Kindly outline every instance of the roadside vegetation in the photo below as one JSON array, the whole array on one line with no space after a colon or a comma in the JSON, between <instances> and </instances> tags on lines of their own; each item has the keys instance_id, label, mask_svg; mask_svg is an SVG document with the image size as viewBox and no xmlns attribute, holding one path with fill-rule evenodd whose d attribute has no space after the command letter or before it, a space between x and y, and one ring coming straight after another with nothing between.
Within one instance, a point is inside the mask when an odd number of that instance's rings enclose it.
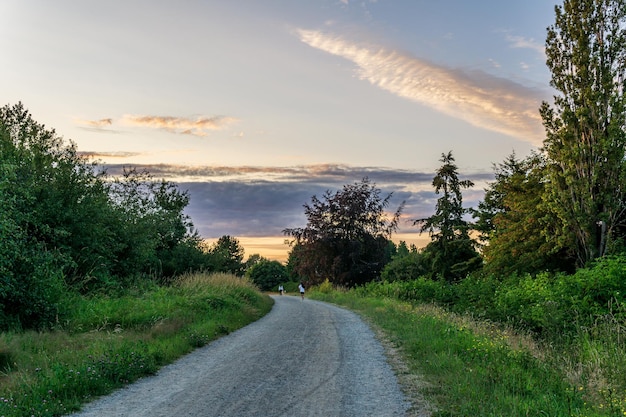
<instances>
[{"instance_id":1,"label":"roadside vegetation","mask_svg":"<svg viewBox=\"0 0 626 417\"><path fill-rule=\"evenodd\" d=\"M0 336L0 416L60 416L77 410L83 404L154 372L161 367L217 338L260 318L271 309L272 301L247 280L230 274L191 274L180 277L167 287L150 284L118 297L98 296L74 296L66 300L68 311L65 321L44 332L33 331L3 332Z\"/></svg>"},{"instance_id":2,"label":"roadside vegetation","mask_svg":"<svg viewBox=\"0 0 626 417\"><path fill-rule=\"evenodd\" d=\"M528 277L525 291L510 283L476 279L456 285L424 279L394 283L382 282L351 289L333 289L329 282L316 287L308 295L313 298L338 304L356 311L382 330L399 352L408 369L398 372L411 398L420 397L431 405L435 416L626 416L626 305L615 302L601 303L582 301L587 297L569 296L580 291L562 292L563 281L556 279L540 284ZM626 286L624 261L613 260L595 268L579 272L576 277L579 283L588 287L590 294L618 292L615 286ZM537 291L536 285L543 286L543 291ZM572 310L572 304L579 304Z\"/></svg>"}]
</instances>

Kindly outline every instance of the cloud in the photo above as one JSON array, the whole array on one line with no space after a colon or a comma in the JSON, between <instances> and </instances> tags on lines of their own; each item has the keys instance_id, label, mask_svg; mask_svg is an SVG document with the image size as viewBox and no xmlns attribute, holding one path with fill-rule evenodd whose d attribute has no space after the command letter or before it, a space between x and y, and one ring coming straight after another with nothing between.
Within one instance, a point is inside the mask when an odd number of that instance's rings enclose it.
<instances>
[{"instance_id":1,"label":"cloud","mask_svg":"<svg viewBox=\"0 0 626 417\"><path fill-rule=\"evenodd\" d=\"M481 128L501 133L538 145L542 143L544 134L538 110L542 100L546 98L547 94L521 85L509 80L493 76L481 71L466 71L448 68L378 46L351 42L339 37L312 30L297 30L300 40L314 48L348 59L357 65L359 78L396 95L422 104Z\"/></svg>"},{"instance_id":2,"label":"cloud","mask_svg":"<svg viewBox=\"0 0 626 417\"><path fill-rule=\"evenodd\" d=\"M105 133L112 134L110 133L116 134L121 133L120 131L106 128L113 125L113 118L101 118L103 119L91 120L77 119L76 122L81 129L96 132Z\"/></svg>"},{"instance_id":3,"label":"cloud","mask_svg":"<svg viewBox=\"0 0 626 417\"><path fill-rule=\"evenodd\" d=\"M202 116L191 118L168 116L134 115L123 115L122 122L128 125L157 129L180 134L186 134L196 136L207 136L209 131L222 130L239 119L233 117L223 116Z\"/></svg>"},{"instance_id":4,"label":"cloud","mask_svg":"<svg viewBox=\"0 0 626 417\"><path fill-rule=\"evenodd\" d=\"M320 197L328 190L332 192L341 189L344 185L358 182L366 176L380 189L383 196L393 193L389 210L394 211L403 200L406 204L399 231L405 233L416 233L417 229L411 225L411 220L430 216L434 211L436 199L431 183L434 173L412 171L375 167L352 167L344 165L326 164L291 167L189 167L170 165L133 165L139 170L147 170L156 178L162 178L176 183L181 191L188 191L190 198L190 203L185 211L203 237L210 239L226 235L245 237L282 236L283 229L307 225L303 205L310 202L313 195ZM468 175L461 174L462 179L470 179L477 184L474 190L464 192L464 202L466 206L476 206L483 193L480 184L493 179L493 173L476 172ZM103 166L111 176L120 175L128 165L111 164Z\"/></svg>"},{"instance_id":5,"label":"cloud","mask_svg":"<svg viewBox=\"0 0 626 417\"><path fill-rule=\"evenodd\" d=\"M392 183L430 182L434 174L403 170L375 167L356 167L338 164L324 164L282 167L236 166L188 166L164 164L144 165L132 164L136 168L141 170L145 169L155 177L177 182L202 182L206 181L219 182L227 181L250 182L267 181L289 183L309 183L324 184L331 187L360 180L366 177L373 179L377 182ZM129 164L106 164L107 170L112 176L120 175L124 168L128 168ZM484 178L491 177L491 173Z\"/></svg>"},{"instance_id":6,"label":"cloud","mask_svg":"<svg viewBox=\"0 0 626 417\"><path fill-rule=\"evenodd\" d=\"M107 152L85 151L79 151L78 154L84 157L95 159L102 157L109 158L125 158L138 156L142 154L138 152L124 152L120 151L114 152Z\"/></svg>"},{"instance_id":7,"label":"cloud","mask_svg":"<svg viewBox=\"0 0 626 417\"><path fill-rule=\"evenodd\" d=\"M545 56L545 46L541 43L538 42L531 38L529 39L524 37L507 34L506 39L509 43L512 48L516 48L529 49L533 50L537 52L543 56Z\"/></svg>"},{"instance_id":8,"label":"cloud","mask_svg":"<svg viewBox=\"0 0 626 417\"><path fill-rule=\"evenodd\" d=\"M80 124L92 127L101 127L108 126L112 125L114 119L110 118L102 118L104 119L94 120L78 120L77 122Z\"/></svg>"}]
</instances>

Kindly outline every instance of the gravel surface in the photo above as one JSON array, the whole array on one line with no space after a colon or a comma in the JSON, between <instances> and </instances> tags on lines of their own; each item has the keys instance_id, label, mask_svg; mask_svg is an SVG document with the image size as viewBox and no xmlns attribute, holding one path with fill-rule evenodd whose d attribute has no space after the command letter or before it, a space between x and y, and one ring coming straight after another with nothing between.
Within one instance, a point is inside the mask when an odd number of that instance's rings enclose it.
<instances>
[{"instance_id":1,"label":"gravel surface","mask_svg":"<svg viewBox=\"0 0 626 417\"><path fill-rule=\"evenodd\" d=\"M85 406L83 411L73 415L82 417L125 416L133 417L188 416L346 416L407 416L410 404L401 391L396 378L385 358L384 350L370 329L356 314L329 304L293 296L274 296L275 304L271 312L261 319L206 346L161 369L155 376L148 377Z\"/></svg>"}]
</instances>

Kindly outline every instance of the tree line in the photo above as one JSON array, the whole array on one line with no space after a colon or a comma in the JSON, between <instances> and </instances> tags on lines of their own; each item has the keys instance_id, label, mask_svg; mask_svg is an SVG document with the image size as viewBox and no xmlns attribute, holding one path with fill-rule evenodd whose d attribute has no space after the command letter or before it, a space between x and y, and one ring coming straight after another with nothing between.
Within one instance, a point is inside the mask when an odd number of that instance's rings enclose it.
<instances>
[{"instance_id":1,"label":"tree line","mask_svg":"<svg viewBox=\"0 0 626 417\"><path fill-rule=\"evenodd\" d=\"M31 328L46 326L62 317L62 300L69 290L83 294L112 293L129 288L142 279L163 283L184 272L203 270L244 274L243 249L235 237L224 236L211 246L202 240L184 210L189 202L189 195L171 182L155 179L149 172L128 168L120 177L114 178L93 162L79 155L73 142L68 144L52 130L35 121L22 103L0 107L0 329Z\"/></svg>"},{"instance_id":2,"label":"tree line","mask_svg":"<svg viewBox=\"0 0 626 417\"><path fill-rule=\"evenodd\" d=\"M185 210L190 196L171 182L154 179L149 172L129 169L115 179L95 163L80 156L73 143L67 144L54 131L34 121L22 104L3 106L0 111L0 329L43 327L62 318L62 300L66 293L99 294L125 290L143 279L166 284L175 276L188 271L223 271L248 276L266 291L287 280L316 284L328 280L336 285L355 286L376 280L405 280L417 277L457 282L473 274L508 275L553 271L572 272L608 255L625 255L626 217L624 148L626 112L623 93L626 65L625 0L567 0L555 8L556 22L547 29L546 56L556 94L552 103L544 102L539 110L547 134L542 149L521 160L514 153L494 167L495 179L485 191L485 197L475 209L464 208L462 191L474 186L470 180L461 179L452 152L443 153L431 185L438 196L433 216L410 220L421 233L428 233L432 241L421 249L391 242L403 210L403 203L389 214L392 193L385 196L368 177L304 204L307 226L283 230L292 241L286 266L254 255L243 263L243 250L235 237L224 236L210 247L200 238Z\"/></svg>"}]
</instances>

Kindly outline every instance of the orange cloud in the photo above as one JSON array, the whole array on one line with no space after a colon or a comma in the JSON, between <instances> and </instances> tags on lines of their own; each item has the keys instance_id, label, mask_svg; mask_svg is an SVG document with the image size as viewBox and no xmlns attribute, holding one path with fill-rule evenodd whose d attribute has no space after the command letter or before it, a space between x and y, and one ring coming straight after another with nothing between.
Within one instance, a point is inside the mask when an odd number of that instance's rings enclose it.
<instances>
[{"instance_id":1,"label":"orange cloud","mask_svg":"<svg viewBox=\"0 0 626 417\"><path fill-rule=\"evenodd\" d=\"M141 153L135 152L124 152L120 151L112 152L105 152L87 151L77 152L82 156L92 158L108 157L109 158L124 158L136 156L141 155Z\"/></svg>"},{"instance_id":2,"label":"orange cloud","mask_svg":"<svg viewBox=\"0 0 626 417\"><path fill-rule=\"evenodd\" d=\"M466 72L447 68L391 50L378 46L354 43L339 37L312 30L297 30L300 40L314 48L348 59L357 65L359 77L384 90L435 109L445 114L465 121L475 126L508 135L538 145L542 144L544 133L538 110L543 99L543 94L508 80L495 77L483 72L477 71Z\"/></svg>"},{"instance_id":3,"label":"orange cloud","mask_svg":"<svg viewBox=\"0 0 626 417\"><path fill-rule=\"evenodd\" d=\"M113 122L112 118L102 118L104 119L94 120L78 120L78 123L84 125L97 128L112 125Z\"/></svg>"},{"instance_id":4,"label":"orange cloud","mask_svg":"<svg viewBox=\"0 0 626 417\"><path fill-rule=\"evenodd\" d=\"M194 118L188 118L168 116L132 115L124 115L122 121L126 124L136 126L165 130L171 132L196 136L206 136L209 131L220 130L237 121L236 118L224 116L215 116L211 117L201 116Z\"/></svg>"}]
</instances>

